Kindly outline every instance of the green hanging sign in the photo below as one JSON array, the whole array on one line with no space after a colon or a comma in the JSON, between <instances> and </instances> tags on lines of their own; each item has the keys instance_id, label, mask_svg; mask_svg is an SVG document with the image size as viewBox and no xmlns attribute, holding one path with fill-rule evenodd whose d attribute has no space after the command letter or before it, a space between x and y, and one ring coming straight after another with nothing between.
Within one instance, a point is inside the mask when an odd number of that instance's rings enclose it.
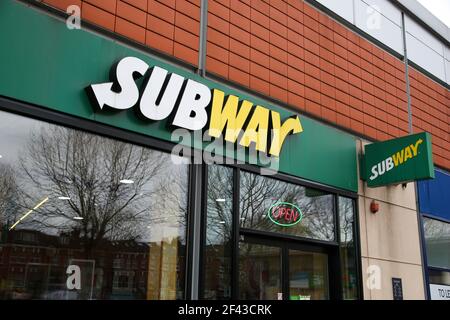
<instances>
[{"instance_id":1,"label":"green hanging sign","mask_svg":"<svg viewBox=\"0 0 450 320\"><path fill-rule=\"evenodd\" d=\"M382 142L374 143L365 146L365 153L362 159L361 167L362 169L361 173L362 179L366 181L368 187L375 187L418 180L434 178L434 167L432 158L431 143L431 134L424 132Z\"/></svg>"}]
</instances>

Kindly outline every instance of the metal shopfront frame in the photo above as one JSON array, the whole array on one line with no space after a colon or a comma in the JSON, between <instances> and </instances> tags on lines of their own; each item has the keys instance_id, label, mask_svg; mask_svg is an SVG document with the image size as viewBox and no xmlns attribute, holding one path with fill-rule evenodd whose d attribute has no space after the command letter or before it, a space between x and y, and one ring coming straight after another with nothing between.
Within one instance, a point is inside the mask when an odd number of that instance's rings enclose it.
<instances>
[{"instance_id":1,"label":"metal shopfront frame","mask_svg":"<svg viewBox=\"0 0 450 320\"><path fill-rule=\"evenodd\" d=\"M278 242L283 248L283 255L287 254L286 248L292 246L292 248L311 247L312 251L317 250L327 253L329 258L328 262L329 268L329 291L331 300L342 300L342 272L340 262L340 257L341 253L340 242L338 207L339 195L353 199L354 217L353 230L355 251L357 286L357 299L363 299L362 275L361 263L359 219L358 214L358 195L352 192L336 189L306 180L281 173L277 173L270 176L271 178L294 184L317 189L331 193L334 199L333 208L333 212L335 224L335 241L324 241L295 236L263 231L241 228L239 223L240 175L242 171L258 174L260 168L246 164L234 165L223 165L233 169L233 198L232 221L232 238L233 238L231 258L232 269L231 280L231 293L232 299L239 299L239 242L242 235L265 242L263 240ZM202 297L204 292L204 272L206 264L205 250L206 246L207 211L208 165L203 164L202 203L202 228L201 241L202 247L200 261L200 272L199 297ZM282 274L286 275L287 269L285 265ZM282 283L286 286L287 282L282 279ZM285 287L283 291L286 293L288 288ZM283 299L287 299L286 294ZM283 260L287 261L285 256Z\"/></svg>"},{"instance_id":2,"label":"metal shopfront frame","mask_svg":"<svg viewBox=\"0 0 450 320\"><path fill-rule=\"evenodd\" d=\"M334 199L335 241L329 242L293 236L279 235L271 233L240 228L239 223L239 188L240 174L242 170L254 173L259 173L259 167L245 164L227 165L233 169L233 222L232 273L232 299L239 298L238 285L239 260L238 262L239 238L241 234L258 238L268 238L276 240L291 241L294 246L311 245L322 248L329 253L329 265L332 275L330 273L330 299L342 299L342 286L340 264L340 260L338 203L339 196L343 196L353 199L354 205L354 221L353 228L355 252L358 300L363 298L359 230L358 207L357 194L349 191L341 190L299 178L280 173L271 176L272 178L333 193ZM189 164L188 187L188 202L186 241L185 291L184 298L190 300L195 300L202 296L204 285L202 276L205 265L204 245L206 229L206 218L207 164ZM175 144L81 118L0 96L0 111L4 111L90 133L153 149L164 152L170 152ZM195 154L191 154L191 158L195 158ZM193 152L205 152L197 150Z\"/></svg>"}]
</instances>

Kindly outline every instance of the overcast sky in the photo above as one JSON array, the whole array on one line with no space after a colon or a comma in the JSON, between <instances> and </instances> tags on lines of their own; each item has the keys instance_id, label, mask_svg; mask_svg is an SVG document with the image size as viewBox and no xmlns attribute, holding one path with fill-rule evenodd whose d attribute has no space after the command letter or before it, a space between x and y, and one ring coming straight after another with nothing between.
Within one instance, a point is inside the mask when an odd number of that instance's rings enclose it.
<instances>
[{"instance_id":1,"label":"overcast sky","mask_svg":"<svg viewBox=\"0 0 450 320\"><path fill-rule=\"evenodd\" d=\"M450 0L417 0L432 13L442 21L449 27L450 27Z\"/></svg>"}]
</instances>

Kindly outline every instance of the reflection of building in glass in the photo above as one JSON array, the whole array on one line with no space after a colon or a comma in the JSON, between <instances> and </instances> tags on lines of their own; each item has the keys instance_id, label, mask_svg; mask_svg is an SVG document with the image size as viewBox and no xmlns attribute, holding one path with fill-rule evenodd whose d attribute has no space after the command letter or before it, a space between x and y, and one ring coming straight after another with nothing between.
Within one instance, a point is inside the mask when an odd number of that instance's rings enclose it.
<instances>
[{"instance_id":1,"label":"reflection of building in glass","mask_svg":"<svg viewBox=\"0 0 450 320\"><path fill-rule=\"evenodd\" d=\"M177 297L177 289L183 285L177 275L180 268L184 268L184 259L179 256L177 250L184 252L184 247L176 238L158 243L154 242L149 244L130 240L113 241L100 240L92 252L91 257L86 257L83 240L76 234L63 234L56 236L50 235L34 230L15 230L8 232L3 231L0 247L0 298L5 299L145 299L168 299ZM67 267L72 264L79 265L81 273L81 290L68 290L66 282L69 276L66 272Z\"/></svg>"},{"instance_id":2,"label":"reflection of building in glass","mask_svg":"<svg viewBox=\"0 0 450 320\"><path fill-rule=\"evenodd\" d=\"M204 279L204 286L205 290L204 295L204 299L219 299L231 296L231 259L230 252L231 250L229 241L227 243L219 245L212 244L205 247L205 263L208 267L209 270L213 270L215 272L206 272ZM223 254L225 250L226 254Z\"/></svg>"}]
</instances>

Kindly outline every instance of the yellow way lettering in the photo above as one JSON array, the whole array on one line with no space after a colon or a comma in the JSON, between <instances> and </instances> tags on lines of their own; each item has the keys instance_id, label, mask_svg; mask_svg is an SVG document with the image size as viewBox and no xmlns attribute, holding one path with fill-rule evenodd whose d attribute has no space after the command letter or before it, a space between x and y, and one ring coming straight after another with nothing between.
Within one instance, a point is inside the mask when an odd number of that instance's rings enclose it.
<instances>
[{"instance_id":1,"label":"yellow way lettering","mask_svg":"<svg viewBox=\"0 0 450 320\"><path fill-rule=\"evenodd\" d=\"M286 138L291 132L294 134L302 132L303 130L299 117L297 116L289 118L281 125L281 121L279 113L275 111L271 111L273 135L272 141L270 147L269 153L275 156L279 156L282 146Z\"/></svg>"},{"instance_id":2,"label":"yellow way lettering","mask_svg":"<svg viewBox=\"0 0 450 320\"><path fill-rule=\"evenodd\" d=\"M417 156L418 152L418 147L423 141L424 140L420 139L413 145L412 143L410 146L411 150L412 148L413 155L414 157Z\"/></svg>"},{"instance_id":3,"label":"yellow way lettering","mask_svg":"<svg viewBox=\"0 0 450 320\"><path fill-rule=\"evenodd\" d=\"M405 153L404 159L405 163L408 159L412 158L412 155L411 148L408 146L404 149L405 151L404 155Z\"/></svg>"},{"instance_id":4,"label":"yellow way lettering","mask_svg":"<svg viewBox=\"0 0 450 320\"><path fill-rule=\"evenodd\" d=\"M287 119L282 123L280 113L258 105L254 107L252 102L245 100L240 100L238 96L232 95L225 96L224 92L214 88L211 106L211 111L208 134L212 137L218 138L224 133L224 140L235 143L239 137L242 130L244 130L239 142L243 147L249 147L250 143L255 143L256 150L267 153L269 133L272 133L272 139L270 143L269 153L274 156L279 156L283 145L288 135L292 134L301 133L303 130L300 120L298 116L294 116Z\"/></svg>"},{"instance_id":5,"label":"yellow way lettering","mask_svg":"<svg viewBox=\"0 0 450 320\"><path fill-rule=\"evenodd\" d=\"M394 163L394 164L397 168L398 165L403 163L404 159L404 149L402 149L402 150L393 155L392 156Z\"/></svg>"},{"instance_id":6,"label":"yellow way lettering","mask_svg":"<svg viewBox=\"0 0 450 320\"><path fill-rule=\"evenodd\" d=\"M267 146L268 129L269 115L269 109L265 108L258 105L254 110L253 114L249 122L239 143L241 145L245 147L249 147L250 143L254 142L256 146L256 150L263 152L266 152Z\"/></svg>"},{"instance_id":7,"label":"yellow way lettering","mask_svg":"<svg viewBox=\"0 0 450 320\"><path fill-rule=\"evenodd\" d=\"M223 91L214 88L213 93L213 98L212 102L210 123L209 130L209 135L216 138L220 137L226 127L224 140L235 143L240 132L254 104L246 100L243 100L239 109L239 98L233 95L229 95L224 106L225 95Z\"/></svg>"}]
</instances>

